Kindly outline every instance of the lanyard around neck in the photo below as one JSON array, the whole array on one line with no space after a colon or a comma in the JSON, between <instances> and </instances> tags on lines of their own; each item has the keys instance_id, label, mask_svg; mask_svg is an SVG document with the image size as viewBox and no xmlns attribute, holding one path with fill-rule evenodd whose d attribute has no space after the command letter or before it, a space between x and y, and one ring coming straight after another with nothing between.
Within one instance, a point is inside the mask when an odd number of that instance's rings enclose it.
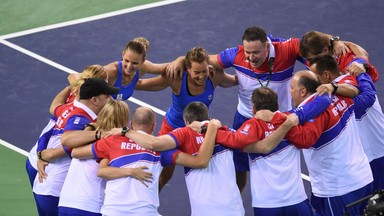
<instances>
[{"instance_id":1,"label":"lanyard around neck","mask_svg":"<svg viewBox=\"0 0 384 216\"><path fill-rule=\"evenodd\" d=\"M272 57L270 58L269 59L269 74L266 85L265 86L266 87L268 87L270 81L272 76L272 73L274 65L274 59L276 59ZM264 85L263 85L261 81L258 77L257 74L255 74L257 79L261 86L262 87L264 87Z\"/></svg>"}]
</instances>

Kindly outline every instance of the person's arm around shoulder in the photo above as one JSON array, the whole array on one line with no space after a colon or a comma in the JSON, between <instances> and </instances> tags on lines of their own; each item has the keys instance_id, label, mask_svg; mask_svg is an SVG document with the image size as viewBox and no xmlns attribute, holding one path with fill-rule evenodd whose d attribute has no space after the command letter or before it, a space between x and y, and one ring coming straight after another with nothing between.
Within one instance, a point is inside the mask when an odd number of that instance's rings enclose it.
<instances>
[{"instance_id":1,"label":"person's arm around shoulder","mask_svg":"<svg viewBox=\"0 0 384 216\"><path fill-rule=\"evenodd\" d=\"M169 135L164 135L156 137L152 135L142 132L140 132L130 129L125 134L126 137L131 139L137 143L137 144L146 149L154 151L163 151L175 148L176 146L176 141ZM122 128L115 128L108 132L107 131L108 136L111 135L117 135L122 134Z\"/></svg>"},{"instance_id":2,"label":"person's arm around shoulder","mask_svg":"<svg viewBox=\"0 0 384 216\"><path fill-rule=\"evenodd\" d=\"M209 74L215 88L218 85L223 88L228 88L239 84L238 83L237 75L231 75L227 73L222 69L214 68L214 67L210 65L209 68L210 72Z\"/></svg>"},{"instance_id":3,"label":"person's arm around shoulder","mask_svg":"<svg viewBox=\"0 0 384 216\"><path fill-rule=\"evenodd\" d=\"M119 178L130 177L134 178L138 180L143 184L148 187L149 186L145 183L147 182L151 183L153 178L152 174L153 173L144 171L149 168L145 166L142 166L134 168L120 168L109 166L110 159L102 159L100 162L98 171L97 175L108 180L118 179Z\"/></svg>"},{"instance_id":4,"label":"person's arm around shoulder","mask_svg":"<svg viewBox=\"0 0 384 216\"><path fill-rule=\"evenodd\" d=\"M192 168L204 168L208 167L213 151L215 144L216 137L217 131L221 126L221 122L219 120L215 119L211 119L208 124L208 125L204 140L202 144L199 149L198 154L195 156L182 152L176 155L175 161L175 165L176 164Z\"/></svg>"},{"instance_id":5,"label":"person's arm around shoulder","mask_svg":"<svg viewBox=\"0 0 384 216\"><path fill-rule=\"evenodd\" d=\"M81 73L72 73L68 75L67 79L69 83L69 85L73 86L74 85L75 85L77 81L81 78Z\"/></svg>"},{"instance_id":6,"label":"person's arm around shoulder","mask_svg":"<svg viewBox=\"0 0 384 216\"><path fill-rule=\"evenodd\" d=\"M169 85L169 81L162 75L159 76L150 78L140 79L138 81L135 87L135 90L154 91L159 91L164 89L168 87Z\"/></svg>"},{"instance_id":7,"label":"person's arm around shoulder","mask_svg":"<svg viewBox=\"0 0 384 216\"><path fill-rule=\"evenodd\" d=\"M324 94L328 94L328 97L331 98L332 96L332 94L337 94L343 96L352 98L358 95L359 94L359 90L354 86L349 84L344 83L342 84L332 83L328 83L326 84L322 84L319 86L318 86L316 90L319 96L321 96Z\"/></svg>"},{"instance_id":8,"label":"person's arm around shoulder","mask_svg":"<svg viewBox=\"0 0 384 216\"><path fill-rule=\"evenodd\" d=\"M185 60L185 56L180 56L173 61L168 64L166 68L166 74L167 78L171 80L176 79L176 77L180 77L181 78L183 74L185 68L184 66Z\"/></svg>"},{"instance_id":9,"label":"person's arm around shoulder","mask_svg":"<svg viewBox=\"0 0 384 216\"><path fill-rule=\"evenodd\" d=\"M145 60L143 64L140 67L140 77L144 75L145 73L156 74L162 74L166 72L166 69L169 63L152 63L151 61L147 60Z\"/></svg>"},{"instance_id":10,"label":"person's arm around shoulder","mask_svg":"<svg viewBox=\"0 0 384 216\"><path fill-rule=\"evenodd\" d=\"M50 106L49 111L51 115L54 115L54 112L57 107L61 105L65 104L67 98L71 91L71 87L69 86L66 87L56 95L52 102Z\"/></svg>"},{"instance_id":11,"label":"person's arm around shoulder","mask_svg":"<svg viewBox=\"0 0 384 216\"><path fill-rule=\"evenodd\" d=\"M92 130L92 128L87 126L83 131L80 130L68 131L64 133L63 134L60 141L63 146L71 148L74 148L88 144L97 140L105 136L106 134L105 132Z\"/></svg>"},{"instance_id":12,"label":"person's arm around shoulder","mask_svg":"<svg viewBox=\"0 0 384 216\"><path fill-rule=\"evenodd\" d=\"M297 116L295 115L297 114L289 114L283 124L274 131L268 136L262 140L259 141L246 146L242 149L245 152L254 153L258 153L267 154L272 151L275 147L279 145L280 143L284 138L290 129L294 126L298 125L299 121Z\"/></svg>"}]
</instances>

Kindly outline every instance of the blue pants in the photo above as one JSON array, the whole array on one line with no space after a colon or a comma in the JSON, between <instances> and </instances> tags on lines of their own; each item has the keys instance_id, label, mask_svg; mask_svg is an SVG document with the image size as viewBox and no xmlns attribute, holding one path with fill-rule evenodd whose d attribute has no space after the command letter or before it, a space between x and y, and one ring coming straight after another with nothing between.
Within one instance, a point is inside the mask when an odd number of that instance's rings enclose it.
<instances>
[{"instance_id":1,"label":"blue pants","mask_svg":"<svg viewBox=\"0 0 384 216\"><path fill-rule=\"evenodd\" d=\"M307 199L302 202L297 204L283 207L273 208L257 208L255 207L253 208L255 216L294 216L292 215L299 216L313 216L314 214L311 206L308 199Z\"/></svg>"},{"instance_id":2,"label":"blue pants","mask_svg":"<svg viewBox=\"0 0 384 216\"><path fill-rule=\"evenodd\" d=\"M59 206L58 208L59 216L101 216L101 213L96 213L83 210L67 207Z\"/></svg>"},{"instance_id":3,"label":"blue pants","mask_svg":"<svg viewBox=\"0 0 384 216\"><path fill-rule=\"evenodd\" d=\"M58 216L58 207L59 197L56 197L48 195L42 195L36 194L34 193L35 198L38 210L39 216Z\"/></svg>"},{"instance_id":4,"label":"blue pants","mask_svg":"<svg viewBox=\"0 0 384 216\"><path fill-rule=\"evenodd\" d=\"M26 169L29 179L31 187L33 187L33 185L35 178L37 174L37 170L32 166L28 158L26 161Z\"/></svg>"},{"instance_id":5,"label":"blue pants","mask_svg":"<svg viewBox=\"0 0 384 216\"><path fill-rule=\"evenodd\" d=\"M362 198L371 194L372 192L372 183L370 183L365 186L361 188L341 196L331 197L317 197L312 194L311 201L312 206L316 210L314 215L321 215L328 216L333 215L335 216L344 215L344 213L348 213L352 216L358 216L363 214L363 211L368 202L367 200L356 204L348 208L346 206Z\"/></svg>"},{"instance_id":6,"label":"blue pants","mask_svg":"<svg viewBox=\"0 0 384 216\"><path fill-rule=\"evenodd\" d=\"M378 158L371 161L370 164L373 175L374 180L373 183L373 191L377 191L382 190L384 189L384 157L380 157L382 158Z\"/></svg>"}]
</instances>

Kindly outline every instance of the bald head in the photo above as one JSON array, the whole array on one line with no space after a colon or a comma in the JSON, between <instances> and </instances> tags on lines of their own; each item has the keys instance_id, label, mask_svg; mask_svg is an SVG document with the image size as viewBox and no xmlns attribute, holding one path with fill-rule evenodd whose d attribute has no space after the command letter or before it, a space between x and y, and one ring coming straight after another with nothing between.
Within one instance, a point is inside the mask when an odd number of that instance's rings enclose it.
<instances>
[{"instance_id":1,"label":"bald head","mask_svg":"<svg viewBox=\"0 0 384 216\"><path fill-rule=\"evenodd\" d=\"M151 134L153 133L156 121L156 116L155 112L151 109L147 107L138 107L134 112L132 116L131 125L131 127L135 130L141 130L147 133Z\"/></svg>"},{"instance_id":2,"label":"bald head","mask_svg":"<svg viewBox=\"0 0 384 216\"><path fill-rule=\"evenodd\" d=\"M314 93L315 93L317 88L320 84L320 82L318 76L314 73L310 71L306 70L304 70L296 72L291 81L291 94L295 107L297 106L308 97Z\"/></svg>"}]
</instances>

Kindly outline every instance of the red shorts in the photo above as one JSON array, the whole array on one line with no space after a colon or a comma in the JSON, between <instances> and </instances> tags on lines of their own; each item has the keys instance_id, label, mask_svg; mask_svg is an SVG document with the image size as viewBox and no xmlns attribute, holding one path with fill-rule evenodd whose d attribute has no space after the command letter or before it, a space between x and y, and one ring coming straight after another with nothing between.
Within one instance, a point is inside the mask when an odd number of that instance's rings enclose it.
<instances>
[{"instance_id":1,"label":"red shorts","mask_svg":"<svg viewBox=\"0 0 384 216\"><path fill-rule=\"evenodd\" d=\"M164 116L161 127L158 133L158 136L162 135L167 134L175 129L171 127L167 122L165 117Z\"/></svg>"}]
</instances>

